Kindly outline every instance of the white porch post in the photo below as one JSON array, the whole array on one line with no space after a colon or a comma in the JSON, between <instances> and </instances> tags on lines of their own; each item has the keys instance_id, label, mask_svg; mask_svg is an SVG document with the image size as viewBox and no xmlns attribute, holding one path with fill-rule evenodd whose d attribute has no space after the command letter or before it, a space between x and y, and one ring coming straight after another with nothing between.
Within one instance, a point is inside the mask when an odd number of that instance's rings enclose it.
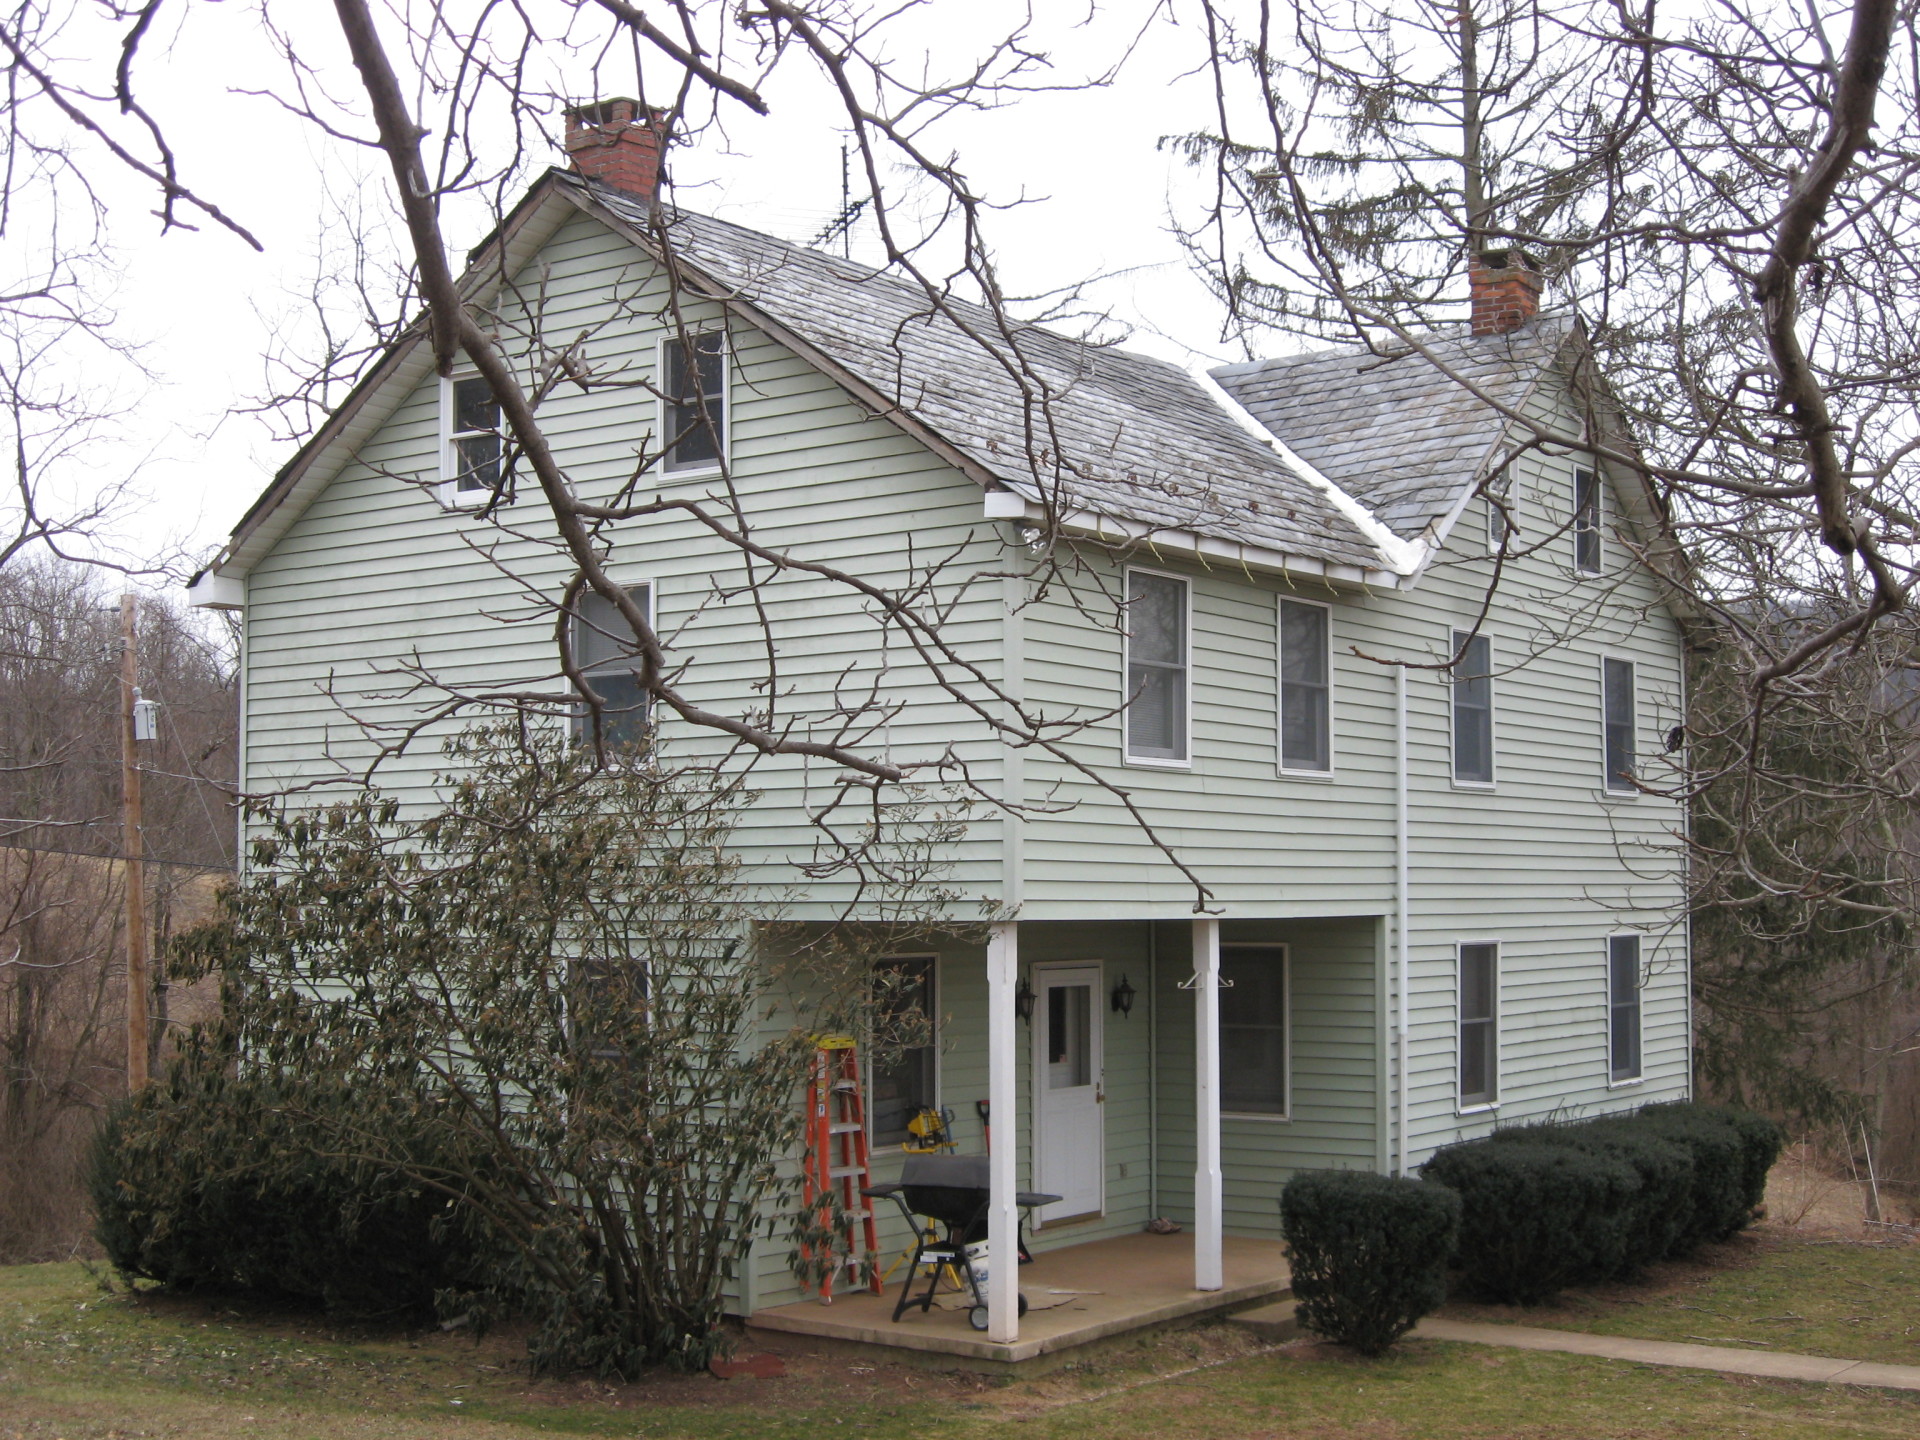
<instances>
[{"instance_id":1,"label":"white porch post","mask_svg":"<svg viewBox=\"0 0 1920 1440\"><path fill-rule=\"evenodd\" d=\"M1018 922L991 924L987 956L988 1045L988 1084L992 1146L989 1174L990 1204L988 1218L989 1266L987 1339L1008 1344L1018 1339L1017 1286L1017 1175L1016 1018L1015 997L1018 969Z\"/></svg>"},{"instance_id":2,"label":"white porch post","mask_svg":"<svg viewBox=\"0 0 1920 1440\"><path fill-rule=\"evenodd\" d=\"M1220 1129L1219 1031L1219 921L1198 918L1192 922L1196 1050L1196 1167L1194 1197L1195 1215L1195 1289L1213 1292L1224 1288L1222 1244L1223 1208Z\"/></svg>"}]
</instances>

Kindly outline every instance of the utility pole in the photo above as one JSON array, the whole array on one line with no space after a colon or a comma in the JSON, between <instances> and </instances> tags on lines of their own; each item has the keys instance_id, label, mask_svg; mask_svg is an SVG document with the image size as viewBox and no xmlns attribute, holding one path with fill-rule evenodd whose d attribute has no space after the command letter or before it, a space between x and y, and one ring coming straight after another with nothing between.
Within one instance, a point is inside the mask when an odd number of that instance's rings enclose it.
<instances>
[{"instance_id":1,"label":"utility pole","mask_svg":"<svg viewBox=\"0 0 1920 1440\"><path fill-rule=\"evenodd\" d=\"M137 597L130 593L121 596L120 609L122 652L120 710L123 795L123 844L126 908L127 1087L130 1095L145 1087L149 1078L149 948L142 857L144 852L142 778L138 760L137 706L140 702L137 684Z\"/></svg>"}]
</instances>

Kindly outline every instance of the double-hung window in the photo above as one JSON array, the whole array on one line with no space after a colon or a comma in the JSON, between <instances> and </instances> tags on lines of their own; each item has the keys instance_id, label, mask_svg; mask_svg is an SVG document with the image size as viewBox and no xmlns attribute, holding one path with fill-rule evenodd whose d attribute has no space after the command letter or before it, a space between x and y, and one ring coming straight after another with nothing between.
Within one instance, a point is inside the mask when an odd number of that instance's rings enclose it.
<instances>
[{"instance_id":1,"label":"double-hung window","mask_svg":"<svg viewBox=\"0 0 1920 1440\"><path fill-rule=\"evenodd\" d=\"M1493 784L1494 778L1492 643L1486 634L1454 631L1452 637L1454 660L1451 683L1452 737L1452 769L1454 781L1469 784Z\"/></svg>"},{"instance_id":2,"label":"double-hung window","mask_svg":"<svg viewBox=\"0 0 1920 1440\"><path fill-rule=\"evenodd\" d=\"M1185 762L1189 755L1188 584L1182 579L1132 569L1127 573L1125 754L1128 759L1152 762Z\"/></svg>"},{"instance_id":3,"label":"double-hung window","mask_svg":"<svg viewBox=\"0 0 1920 1440\"><path fill-rule=\"evenodd\" d=\"M1605 657L1602 662L1604 780L1607 791L1635 793L1636 691L1633 662Z\"/></svg>"},{"instance_id":4,"label":"double-hung window","mask_svg":"<svg viewBox=\"0 0 1920 1440\"><path fill-rule=\"evenodd\" d=\"M446 439L441 478L447 483L449 500L476 504L500 486L503 448L500 407L487 381L479 376L463 376L444 382L443 397Z\"/></svg>"},{"instance_id":5,"label":"double-hung window","mask_svg":"<svg viewBox=\"0 0 1920 1440\"><path fill-rule=\"evenodd\" d=\"M1573 496L1572 535L1575 569L1582 574L1599 574L1602 568L1602 492L1597 471L1586 468L1576 468L1573 474Z\"/></svg>"},{"instance_id":6,"label":"double-hung window","mask_svg":"<svg viewBox=\"0 0 1920 1440\"><path fill-rule=\"evenodd\" d=\"M1324 772L1331 771L1330 646L1330 609L1323 604L1282 598L1280 603L1280 739L1281 769L1291 771Z\"/></svg>"},{"instance_id":7,"label":"double-hung window","mask_svg":"<svg viewBox=\"0 0 1920 1440\"><path fill-rule=\"evenodd\" d=\"M1642 1076L1641 941L1638 935L1628 934L1608 937L1609 1079L1615 1083L1636 1080Z\"/></svg>"},{"instance_id":8,"label":"double-hung window","mask_svg":"<svg viewBox=\"0 0 1920 1440\"><path fill-rule=\"evenodd\" d=\"M1221 1109L1238 1114L1283 1118L1289 1113L1288 951L1284 945L1229 944L1221 946L1219 1008Z\"/></svg>"},{"instance_id":9,"label":"double-hung window","mask_svg":"<svg viewBox=\"0 0 1920 1440\"><path fill-rule=\"evenodd\" d=\"M575 663L603 705L599 713L600 735L606 745L630 745L646 736L650 700L637 675L641 665L636 634L618 608L599 594L586 590L576 599L572 614L572 650ZM651 586L641 585L629 588L627 594L651 624ZM576 724L583 737L591 737L592 713L583 706Z\"/></svg>"},{"instance_id":10,"label":"double-hung window","mask_svg":"<svg viewBox=\"0 0 1920 1440\"><path fill-rule=\"evenodd\" d=\"M727 382L725 334L720 329L669 337L663 343L663 440L666 446L664 468L670 472L717 468L726 451L727 419Z\"/></svg>"},{"instance_id":11,"label":"double-hung window","mask_svg":"<svg viewBox=\"0 0 1920 1440\"><path fill-rule=\"evenodd\" d=\"M880 1022L896 1032L888 1041L925 1038L926 1043L895 1048L887 1062L875 1066L870 1073L870 1125L873 1142L883 1144L908 1141L910 1121L923 1110L937 1110L937 1032L935 1028L935 962L932 956L890 957L877 963L876 1008Z\"/></svg>"},{"instance_id":12,"label":"double-hung window","mask_svg":"<svg viewBox=\"0 0 1920 1440\"><path fill-rule=\"evenodd\" d=\"M1498 946L1493 942L1462 943L1458 948L1458 1101L1462 1108L1494 1104L1498 1097Z\"/></svg>"}]
</instances>

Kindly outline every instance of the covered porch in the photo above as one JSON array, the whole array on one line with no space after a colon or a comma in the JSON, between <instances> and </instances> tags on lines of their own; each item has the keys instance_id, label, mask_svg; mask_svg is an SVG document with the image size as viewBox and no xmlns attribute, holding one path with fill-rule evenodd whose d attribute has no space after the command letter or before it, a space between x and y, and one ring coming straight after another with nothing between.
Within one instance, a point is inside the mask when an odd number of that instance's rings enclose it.
<instances>
[{"instance_id":1,"label":"covered porch","mask_svg":"<svg viewBox=\"0 0 1920 1440\"><path fill-rule=\"evenodd\" d=\"M1014 1364L1136 1331L1282 1300L1290 1291L1284 1248L1278 1240L1226 1237L1222 1245L1222 1286L1209 1292L1194 1288L1191 1238L1140 1233L1037 1252L1031 1265L1021 1266L1017 1284L1030 1305L1012 1340L995 1340L971 1328L966 1315L970 1297L955 1294L926 1313L912 1308L896 1323L891 1320L901 1277L880 1297L864 1291L836 1296L828 1306L810 1299L758 1311L746 1319L749 1329L906 1349L973 1360Z\"/></svg>"},{"instance_id":2,"label":"covered porch","mask_svg":"<svg viewBox=\"0 0 1920 1440\"><path fill-rule=\"evenodd\" d=\"M879 1212L881 1261L890 1274L886 1300L840 1286L830 1305L798 1290L780 1244L765 1243L739 1309L751 1327L990 1360L1016 1361L1201 1314L1268 1304L1289 1291L1277 1202L1287 1177L1304 1168L1385 1169L1385 943L1378 915L1259 919L1030 921L992 925L988 941L900 959L920 967L937 1043L902 1072L870 1078L874 1184L900 1179L904 1117L923 1106L947 1112L956 1154L986 1157L988 1254L1009 1255L1022 1226L1035 1262L1018 1268L989 1265L987 1330L971 1330L964 1305L891 1317L915 1233L887 1203ZM1025 1190L1063 1197L1023 1213L1016 1197ZM1176 1234L1142 1232L1161 1216L1179 1228Z\"/></svg>"}]
</instances>

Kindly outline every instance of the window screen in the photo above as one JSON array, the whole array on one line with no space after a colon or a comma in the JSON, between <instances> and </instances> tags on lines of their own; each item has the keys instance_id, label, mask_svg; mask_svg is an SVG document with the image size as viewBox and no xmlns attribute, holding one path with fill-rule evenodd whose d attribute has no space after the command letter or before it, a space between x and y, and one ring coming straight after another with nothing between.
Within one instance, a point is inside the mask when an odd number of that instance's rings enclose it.
<instances>
[{"instance_id":1,"label":"window screen","mask_svg":"<svg viewBox=\"0 0 1920 1440\"><path fill-rule=\"evenodd\" d=\"M890 958L879 963L888 980L879 990L879 1004L891 1012L886 1018L896 1021L911 1015L920 1022L903 1026L907 1031L926 1027L930 1043L902 1049L887 1063L877 1065L871 1070L870 1127L875 1143L898 1143L908 1140L908 1123L920 1110L936 1108L936 1045L930 1032L935 1018L934 963L932 957Z\"/></svg>"},{"instance_id":2,"label":"window screen","mask_svg":"<svg viewBox=\"0 0 1920 1440\"><path fill-rule=\"evenodd\" d=\"M1606 658L1603 662L1604 756L1604 775L1606 789L1630 792L1634 790L1636 735L1635 717L1636 705L1634 667L1631 662Z\"/></svg>"},{"instance_id":3,"label":"window screen","mask_svg":"<svg viewBox=\"0 0 1920 1440\"><path fill-rule=\"evenodd\" d=\"M1574 471L1574 503L1572 533L1576 569L1582 573L1595 574L1601 570L1601 491L1596 471L1582 468Z\"/></svg>"},{"instance_id":4,"label":"window screen","mask_svg":"<svg viewBox=\"0 0 1920 1440\"><path fill-rule=\"evenodd\" d=\"M493 490L499 485L502 447L499 406L486 380L479 377L468 377L452 381L451 439L455 486L457 492Z\"/></svg>"},{"instance_id":5,"label":"window screen","mask_svg":"<svg viewBox=\"0 0 1920 1440\"><path fill-rule=\"evenodd\" d=\"M1475 943L1459 946L1459 1097L1462 1104L1487 1104L1497 1099L1497 944Z\"/></svg>"},{"instance_id":6,"label":"window screen","mask_svg":"<svg viewBox=\"0 0 1920 1440\"><path fill-rule=\"evenodd\" d=\"M575 601L572 644L575 662L604 703L600 714L601 736L607 745L630 744L644 738L650 704L637 676L637 638L614 604L595 593L585 592ZM650 619L650 587L644 585L628 589L627 593ZM583 706L577 723L580 735L588 736L592 716Z\"/></svg>"},{"instance_id":7,"label":"window screen","mask_svg":"<svg viewBox=\"0 0 1920 1440\"><path fill-rule=\"evenodd\" d=\"M1608 973L1610 1078L1615 1082L1640 1078L1642 1071L1640 951L1640 937L1636 935L1611 936L1608 943Z\"/></svg>"},{"instance_id":8,"label":"window screen","mask_svg":"<svg viewBox=\"0 0 1920 1440\"><path fill-rule=\"evenodd\" d=\"M1128 702L1126 713L1127 754L1132 757L1182 760L1187 758L1188 677L1186 647L1187 585L1181 580L1138 572L1129 572L1126 621Z\"/></svg>"},{"instance_id":9,"label":"window screen","mask_svg":"<svg viewBox=\"0 0 1920 1440\"><path fill-rule=\"evenodd\" d=\"M1288 1048L1286 954L1284 946L1223 946L1220 961L1223 984L1219 992L1221 1101L1223 1110L1239 1113L1285 1115L1288 1107Z\"/></svg>"},{"instance_id":10,"label":"window screen","mask_svg":"<svg viewBox=\"0 0 1920 1440\"><path fill-rule=\"evenodd\" d=\"M1454 652L1459 658L1454 666L1451 684L1453 743L1453 773L1455 780L1473 783L1492 783L1494 779L1492 666L1490 638L1486 635L1455 631L1452 637Z\"/></svg>"},{"instance_id":11,"label":"window screen","mask_svg":"<svg viewBox=\"0 0 1920 1440\"><path fill-rule=\"evenodd\" d=\"M1283 599L1280 603L1280 658L1281 760L1283 768L1323 772L1331 768L1330 737L1329 611L1325 606Z\"/></svg>"},{"instance_id":12,"label":"window screen","mask_svg":"<svg viewBox=\"0 0 1920 1440\"><path fill-rule=\"evenodd\" d=\"M690 336L669 338L665 343L666 440L667 446L666 470L710 468L720 461L726 429L726 403L724 334L718 330Z\"/></svg>"}]
</instances>

